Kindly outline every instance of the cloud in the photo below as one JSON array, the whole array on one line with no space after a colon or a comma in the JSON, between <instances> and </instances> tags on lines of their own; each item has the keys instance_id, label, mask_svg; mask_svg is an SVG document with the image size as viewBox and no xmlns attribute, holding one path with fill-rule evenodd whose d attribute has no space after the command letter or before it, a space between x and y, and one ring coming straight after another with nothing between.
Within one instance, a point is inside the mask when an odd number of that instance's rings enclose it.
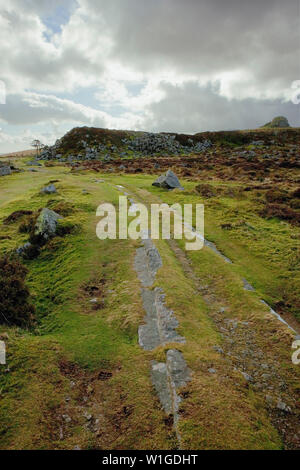
<instances>
[{"instance_id":1,"label":"cloud","mask_svg":"<svg viewBox=\"0 0 300 470\"><path fill-rule=\"evenodd\" d=\"M243 100L229 99L219 94L217 85L201 86L196 82L191 81L179 86L166 83L161 85L165 97L161 101L151 104L147 109L147 116L144 123L146 128L150 128L154 131L168 131L194 133L209 130L221 130L248 129L260 127L277 115L289 116L290 124L295 127L300 125L300 119L299 108L292 103L281 100L261 100L249 98Z\"/></svg>"},{"instance_id":2,"label":"cloud","mask_svg":"<svg viewBox=\"0 0 300 470\"><path fill-rule=\"evenodd\" d=\"M173 130L190 132L208 129L219 129L253 127L279 114L285 114L295 126L299 123L299 107L288 102L291 96L291 83L300 78L299 47L299 0L290 0L284 3L278 0L243 2L236 0L90 0L39 0L0 0L0 53L1 59L0 80L4 81L8 93L6 105L0 105L0 121L24 129L30 126L43 125L60 132L65 125L85 125L152 130ZM89 92L89 100L83 97Z\"/></svg>"}]
</instances>

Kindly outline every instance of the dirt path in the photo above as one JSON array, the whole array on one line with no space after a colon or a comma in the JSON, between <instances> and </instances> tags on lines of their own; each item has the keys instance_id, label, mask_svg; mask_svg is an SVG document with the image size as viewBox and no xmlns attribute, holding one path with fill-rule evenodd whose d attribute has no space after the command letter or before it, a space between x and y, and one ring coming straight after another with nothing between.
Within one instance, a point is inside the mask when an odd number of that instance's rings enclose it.
<instances>
[{"instance_id":1,"label":"dirt path","mask_svg":"<svg viewBox=\"0 0 300 470\"><path fill-rule=\"evenodd\" d=\"M225 359L226 366L233 369L241 374L252 391L258 395L264 397L267 412L270 420L281 436L286 448L296 449L300 447L299 413L296 395L287 372L277 359L276 345L272 353L266 351L262 344L261 335L268 335L267 331L258 330L250 317L250 321L243 321L238 318L232 318L229 305L220 308L222 300L212 286L208 287L204 279L199 279L196 274L190 261L185 253L174 240L169 240L168 244L183 268L184 272L194 283L199 296L204 299L210 310L210 316L223 339L223 346L216 351ZM173 410L175 425L178 418L178 406L176 402L176 390L174 394L173 406L170 399L173 386L169 387L170 393L166 392L166 376L172 384L172 376L168 375L168 370L172 369L172 363L168 364L169 358L173 359L176 351L168 350L166 363L152 363L152 380L166 412ZM136 266L142 285L144 285L147 274L152 273L151 279L155 281L155 271L160 265L159 255L148 239L143 248L138 251L136 259ZM152 311L153 305L159 306L160 300L160 292L155 289L151 292L152 297L148 298L149 292L143 289L142 293L146 312L146 325L140 328L140 344L147 346L147 339L151 322L155 316ZM281 318L265 301L261 300L270 310L270 315L274 318L274 322L278 321L286 327L295 335L295 329ZM175 329L178 325L171 312L169 316L171 331L170 338L175 337L174 341L183 342L183 338L177 338ZM226 262L230 265L230 261L221 253L214 244L204 243ZM184 362L184 372L182 384L188 381L187 368ZM245 279L244 279L244 290L254 290ZM157 342L164 341L164 333ZM177 363L183 358L179 356ZM143 264L146 269L140 269ZM144 197L142 202L146 203Z\"/></svg>"},{"instance_id":2,"label":"dirt path","mask_svg":"<svg viewBox=\"0 0 300 470\"><path fill-rule=\"evenodd\" d=\"M165 362L151 361L151 379L156 391L163 409L167 415L173 419L173 425L178 441L178 446L180 449L181 437L178 427L179 413L179 405L182 398L178 395L177 390L186 385L190 379L190 371L181 352L174 348L174 345L185 343L185 338L179 335L176 330L179 324L173 312L166 307L164 291L161 287L157 287L153 288L156 278L157 271L162 267L163 263L162 259L157 248L149 237L149 232L142 241L142 246L136 250L134 268L142 286L141 293L144 309L146 314L144 318L144 324L139 327L139 344L145 351L152 351L161 346L173 345L172 349L166 349ZM129 198L130 204L129 212L134 213L136 209L136 204L133 198ZM116 189L122 191L123 187L117 184ZM128 192L122 193L128 197Z\"/></svg>"}]
</instances>

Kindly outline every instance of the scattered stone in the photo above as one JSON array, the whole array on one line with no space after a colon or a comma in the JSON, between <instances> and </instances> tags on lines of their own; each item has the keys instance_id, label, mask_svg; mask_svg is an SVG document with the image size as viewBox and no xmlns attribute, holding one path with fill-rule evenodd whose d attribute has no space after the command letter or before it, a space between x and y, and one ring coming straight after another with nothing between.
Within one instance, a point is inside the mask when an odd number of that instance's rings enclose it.
<instances>
[{"instance_id":1,"label":"scattered stone","mask_svg":"<svg viewBox=\"0 0 300 470\"><path fill-rule=\"evenodd\" d=\"M52 184L51 184L47 186L42 189L41 192L45 194L52 194L57 192L57 191L56 187Z\"/></svg>"},{"instance_id":2,"label":"scattered stone","mask_svg":"<svg viewBox=\"0 0 300 470\"><path fill-rule=\"evenodd\" d=\"M4 176L9 175L12 173L10 166L1 166L0 169L0 176Z\"/></svg>"},{"instance_id":3,"label":"scattered stone","mask_svg":"<svg viewBox=\"0 0 300 470\"><path fill-rule=\"evenodd\" d=\"M291 412L291 408L285 403L279 399L278 400L277 405L277 409L278 409L287 413L290 413Z\"/></svg>"},{"instance_id":4,"label":"scattered stone","mask_svg":"<svg viewBox=\"0 0 300 470\"><path fill-rule=\"evenodd\" d=\"M25 164L28 166L37 166L41 167L42 166L41 163L37 162L39 161L33 160L35 161L30 161Z\"/></svg>"},{"instance_id":5,"label":"scattered stone","mask_svg":"<svg viewBox=\"0 0 300 470\"><path fill-rule=\"evenodd\" d=\"M93 416L87 412L85 411L83 415L86 419L87 421L91 421Z\"/></svg>"},{"instance_id":6,"label":"scattered stone","mask_svg":"<svg viewBox=\"0 0 300 470\"><path fill-rule=\"evenodd\" d=\"M63 415L62 416L63 420L67 423L70 423L72 420L69 415L65 414Z\"/></svg>"},{"instance_id":7,"label":"scattered stone","mask_svg":"<svg viewBox=\"0 0 300 470\"><path fill-rule=\"evenodd\" d=\"M168 189L173 189L178 188L183 189L176 175L170 170L168 170L166 174L167 175L162 175L159 177L157 179L152 185L155 186Z\"/></svg>"},{"instance_id":8,"label":"scattered stone","mask_svg":"<svg viewBox=\"0 0 300 470\"><path fill-rule=\"evenodd\" d=\"M241 372L241 373L247 382L253 382L253 378L248 374L242 371Z\"/></svg>"},{"instance_id":9,"label":"scattered stone","mask_svg":"<svg viewBox=\"0 0 300 470\"><path fill-rule=\"evenodd\" d=\"M251 291L255 291L254 287L244 278L242 279L243 281L244 290Z\"/></svg>"},{"instance_id":10,"label":"scattered stone","mask_svg":"<svg viewBox=\"0 0 300 470\"><path fill-rule=\"evenodd\" d=\"M30 242L26 242L25 244L21 246L16 249L16 253L26 259L32 259L38 256L39 252L39 248L31 243Z\"/></svg>"},{"instance_id":11,"label":"scattered stone","mask_svg":"<svg viewBox=\"0 0 300 470\"><path fill-rule=\"evenodd\" d=\"M208 371L209 373L214 374L217 372L214 368L209 368Z\"/></svg>"},{"instance_id":12,"label":"scattered stone","mask_svg":"<svg viewBox=\"0 0 300 470\"><path fill-rule=\"evenodd\" d=\"M41 212L36 222L34 233L34 236L44 240L45 241L54 236L56 232L57 226L57 222L59 219L63 219L63 217L48 208L44 208Z\"/></svg>"},{"instance_id":13,"label":"scattered stone","mask_svg":"<svg viewBox=\"0 0 300 470\"><path fill-rule=\"evenodd\" d=\"M219 346L215 345L214 347L213 345L213 349L217 352L221 354L224 354L224 350Z\"/></svg>"},{"instance_id":14,"label":"scattered stone","mask_svg":"<svg viewBox=\"0 0 300 470\"><path fill-rule=\"evenodd\" d=\"M227 311L226 307L222 307L219 309L219 313L223 314L224 312L225 314L226 309Z\"/></svg>"}]
</instances>

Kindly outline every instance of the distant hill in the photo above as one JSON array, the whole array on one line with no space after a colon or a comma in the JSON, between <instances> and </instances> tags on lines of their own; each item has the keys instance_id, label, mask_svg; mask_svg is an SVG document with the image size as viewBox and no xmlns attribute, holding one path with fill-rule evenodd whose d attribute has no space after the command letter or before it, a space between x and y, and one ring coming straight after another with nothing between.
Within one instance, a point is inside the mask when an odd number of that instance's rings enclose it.
<instances>
[{"instance_id":1,"label":"distant hill","mask_svg":"<svg viewBox=\"0 0 300 470\"><path fill-rule=\"evenodd\" d=\"M285 128L290 127L290 125L286 117L282 116L276 116L272 121L267 123L263 126L261 127L266 128Z\"/></svg>"}]
</instances>

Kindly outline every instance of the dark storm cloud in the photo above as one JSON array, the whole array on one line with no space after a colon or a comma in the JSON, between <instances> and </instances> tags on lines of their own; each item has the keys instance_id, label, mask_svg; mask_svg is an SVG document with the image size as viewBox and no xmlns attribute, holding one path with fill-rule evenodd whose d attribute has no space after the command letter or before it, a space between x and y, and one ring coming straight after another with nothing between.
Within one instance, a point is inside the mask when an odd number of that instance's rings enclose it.
<instances>
[{"instance_id":1,"label":"dark storm cloud","mask_svg":"<svg viewBox=\"0 0 300 470\"><path fill-rule=\"evenodd\" d=\"M299 77L299 0L289 0L285 2L277 0L252 1L228 0L155 0L151 1L131 0L115 0L111 2L101 1L100 4L105 18L113 33L115 58L144 70L173 67L180 73L202 75L235 70L244 70L253 76L256 83L278 80L282 86ZM87 4L95 6L100 3L91 0Z\"/></svg>"},{"instance_id":2,"label":"dark storm cloud","mask_svg":"<svg viewBox=\"0 0 300 470\"><path fill-rule=\"evenodd\" d=\"M192 133L209 130L228 130L254 128L260 127L271 120L276 115L283 115L289 117L290 125L300 128L300 119L299 106L289 102L285 104L279 100L258 100L254 99L236 100L230 100L217 94L215 89L211 86L205 87L199 87L197 83L189 82L180 87L167 84L163 85L165 93L165 98L161 101L150 106L148 110L150 115L146 121L146 128L150 128L155 131L168 131Z\"/></svg>"}]
</instances>

